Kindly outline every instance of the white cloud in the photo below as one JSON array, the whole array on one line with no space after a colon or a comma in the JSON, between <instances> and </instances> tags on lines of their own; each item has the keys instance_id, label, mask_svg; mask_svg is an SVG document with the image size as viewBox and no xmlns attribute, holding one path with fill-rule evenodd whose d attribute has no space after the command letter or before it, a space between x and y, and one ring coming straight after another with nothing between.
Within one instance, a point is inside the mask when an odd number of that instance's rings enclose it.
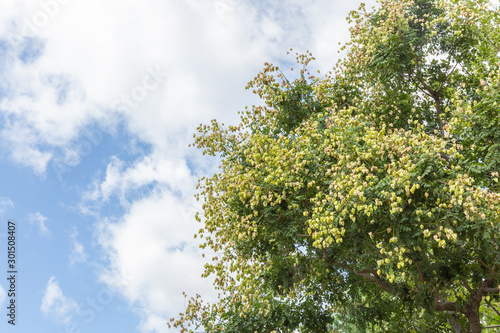
<instances>
[{"instance_id":1,"label":"white cloud","mask_svg":"<svg viewBox=\"0 0 500 333\"><path fill-rule=\"evenodd\" d=\"M140 306L143 317L142 327L145 332L162 332L166 330L165 324L166 320L184 310L184 300L181 291L196 292L210 296L210 280L200 279L206 259L202 258L198 245L192 237L200 226L193 219L194 208L186 210L187 204L167 191L162 191L132 203L129 212L116 224L103 224L100 236L100 242L107 251L111 264L101 277L111 288L122 293L129 302Z\"/></svg>"},{"instance_id":2,"label":"white cloud","mask_svg":"<svg viewBox=\"0 0 500 333\"><path fill-rule=\"evenodd\" d=\"M158 314L146 311L144 311L143 316L145 319L139 326L139 330L142 332L168 333L173 332L165 326L165 322L169 321L168 317L158 315Z\"/></svg>"},{"instance_id":3,"label":"white cloud","mask_svg":"<svg viewBox=\"0 0 500 333\"><path fill-rule=\"evenodd\" d=\"M60 323L69 323L71 320L74 313L78 310L78 306L76 302L72 299L64 295L57 281L53 275L49 280L46 287L45 293L42 299L41 307L40 308L43 315L50 317L54 321Z\"/></svg>"},{"instance_id":4,"label":"white cloud","mask_svg":"<svg viewBox=\"0 0 500 333\"><path fill-rule=\"evenodd\" d=\"M43 215L39 212L35 212L37 213L31 213L28 215L28 219L29 223L33 225L33 224L37 225L42 233L42 234L47 235L51 233L45 224L45 222L49 219Z\"/></svg>"},{"instance_id":5,"label":"white cloud","mask_svg":"<svg viewBox=\"0 0 500 333\"><path fill-rule=\"evenodd\" d=\"M71 251L69 255L70 263L72 265L76 263L79 263L86 262L87 258L87 255L85 251L84 247L81 242L79 242L77 238L78 234L78 232L76 228L74 228L74 229L70 236L71 246Z\"/></svg>"},{"instance_id":6,"label":"white cloud","mask_svg":"<svg viewBox=\"0 0 500 333\"><path fill-rule=\"evenodd\" d=\"M119 197L124 205L128 206L129 202L125 195L130 194L142 187L153 184L168 188L172 192L184 196L192 194L196 180L193 176L182 155L180 157L178 151L172 150L167 153L163 153L156 150L149 155L141 158L128 167L122 160L114 157L108 165L104 179L100 182L98 181L93 184L93 188L85 194L85 198L92 201L102 200L101 203L107 201L111 196L115 196Z\"/></svg>"},{"instance_id":7,"label":"white cloud","mask_svg":"<svg viewBox=\"0 0 500 333\"><path fill-rule=\"evenodd\" d=\"M0 215L5 213L8 210L14 208L14 203L8 198L4 197L0 197Z\"/></svg>"}]
</instances>

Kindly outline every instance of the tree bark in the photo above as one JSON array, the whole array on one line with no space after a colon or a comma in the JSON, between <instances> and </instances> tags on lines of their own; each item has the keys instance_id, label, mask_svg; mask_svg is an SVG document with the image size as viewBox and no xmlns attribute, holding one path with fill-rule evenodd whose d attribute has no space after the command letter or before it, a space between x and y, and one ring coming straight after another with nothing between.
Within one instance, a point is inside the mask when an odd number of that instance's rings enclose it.
<instances>
[{"instance_id":1,"label":"tree bark","mask_svg":"<svg viewBox=\"0 0 500 333\"><path fill-rule=\"evenodd\" d=\"M469 323L469 332L472 333L480 333L482 329L481 327L480 320L479 307L480 303L475 302L471 302L468 307L466 313Z\"/></svg>"}]
</instances>

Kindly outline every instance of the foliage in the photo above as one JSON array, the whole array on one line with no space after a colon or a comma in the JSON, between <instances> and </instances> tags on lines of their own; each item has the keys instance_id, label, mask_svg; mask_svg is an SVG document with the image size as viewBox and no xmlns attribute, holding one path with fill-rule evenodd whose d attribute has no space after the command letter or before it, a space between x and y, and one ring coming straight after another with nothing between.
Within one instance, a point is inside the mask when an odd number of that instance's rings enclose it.
<instances>
[{"instance_id":1,"label":"foliage","mask_svg":"<svg viewBox=\"0 0 500 333\"><path fill-rule=\"evenodd\" d=\"M240 125L225 128L216 121L200 127L195 144L206 153L221 158L221 172L200 181L203 214L196 217L205 224L198 235L205 239L202 247L218 253L206 267L205 276L213 275L220 297L218 303L206 304L198 296L191 299L185 313L172 324L187 331L187 325L202 327L208 332L352 332L481 331L481 327L498 322L500 246L500 197L498 181L500 166L500 67L498 60L500 41L500 16L486 0L384 0L370 13L362 6L350 14L351 40L346 46L348 53L327 76L317 78L307 71L312 54L296 55L301 68L299 78L289 81L276 65L268 64L249 86L265 103L242 112Z\"/></svg>"}]
</instances>

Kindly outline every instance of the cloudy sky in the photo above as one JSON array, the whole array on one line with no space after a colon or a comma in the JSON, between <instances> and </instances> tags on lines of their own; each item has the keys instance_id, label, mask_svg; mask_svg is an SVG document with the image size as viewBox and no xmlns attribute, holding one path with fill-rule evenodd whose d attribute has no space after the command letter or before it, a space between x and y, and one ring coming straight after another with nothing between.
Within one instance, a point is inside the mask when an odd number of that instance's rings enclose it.
<instances>
[{"instance_id":1,"label":"cloudy sky","mask_svg":"<svg viewBox=\"0 0 500 333\"><path fill-rule=\"evenodd\" d=\"M357 8L359 1L324 0L301 1L180 0L2 0L0 4L0 262L0 276L7 275L7 220L15 221L17 228L16 328L7 324L8 280L0 278L0 331L5 332L98 333L169 332L164 322L184 309L183 291L213 297L210 281L199 278L205 262L192 235L200 228L193 218L198 207L193 198L197 178L213 173L217 166L217 160L204 158L193 148L187 148L197 125L215 118L225 123L236 123L238 110L260 102L244 87L268 61L289 70L294 58L285 54L291 48L300 52L310 50L317 59L314 66L325 72L338 60L338 43L348 40L348 28L345 18L349 11Z\"/></svg>"}]
</instances>

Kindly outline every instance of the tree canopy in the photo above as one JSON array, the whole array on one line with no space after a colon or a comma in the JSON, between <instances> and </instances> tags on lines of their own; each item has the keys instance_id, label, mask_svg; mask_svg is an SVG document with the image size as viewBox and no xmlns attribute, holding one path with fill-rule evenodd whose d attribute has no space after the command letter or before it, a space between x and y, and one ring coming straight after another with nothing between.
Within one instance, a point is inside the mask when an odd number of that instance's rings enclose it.
<instances>
[{"instance_id":1,"label":"tree canopy","mask_svg":"<svg viewBox=\"0 0 500 333\"><path fill-rule=\"evenodd\" d=\"M207 304L199 295L191 298L185 312L170 324L185 331L195 327L211 332L365 332L369 330L385 332L475 332L500 324L500 189L498 182L500 167L500 17L497 9L487 0L382 0L370 11L363 5L349 16L351 39L343 48L347 53L330 72L323 76L311 74L308 69L313 58L310 53L297 56L299 74L290 81L277 66L268 63L248 86L264 103L241 112L241 124L226 127L216 121L200 126L194 143L205 153L221 159L220 172L200 180L198 197L203 200L203 211L197 217L204 225L197 236L205 238L202 247L215 254L206 266L204 276L213 276L219 295L218 302Z\"/></svg>"}]
</instances>

